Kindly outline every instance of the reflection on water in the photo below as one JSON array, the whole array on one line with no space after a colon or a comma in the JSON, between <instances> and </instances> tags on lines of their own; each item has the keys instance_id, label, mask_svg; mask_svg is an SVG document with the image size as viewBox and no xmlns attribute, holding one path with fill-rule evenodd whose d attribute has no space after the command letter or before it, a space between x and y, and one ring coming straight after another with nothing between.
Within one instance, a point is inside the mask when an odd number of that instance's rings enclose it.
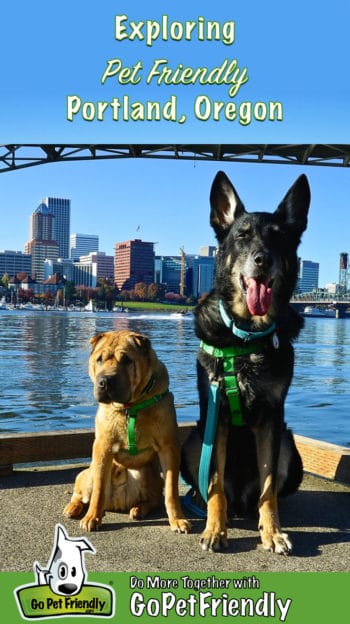
<instances>
[{"instance_id":1,"label":"reflection on water","mask_svg":"<svg viewBox=\"0 0 350 624\"><path fill-rule=\"evenodd\" d=\"M96 405L87 371L87 366L90 349L89 340L94 334L104 331L126 329L138 331L149 336L160 359L164 361L169 370L171 389L174 394L179 421L192 421L198 418L198 405L195 364L198 341L194 334L192 317L176 319L167 314L58 313L0 311L0 432L29 431L93 426ZM330 319L306 319L305 327L295 345L296 361L294 380L286 402L286 418L295 433L346 445L350 442L350 427L348 413L350 390L350 321Z\"/></svg>"},{"instance_id":2,"label":"reflection on water","mask_svg":"<svg viewBox=\"0 0 350 624\"><path fill-rule=\"evenodd\" d=\"M87 367L90 350L89 339L98 332L126 329L148 334L159 357L168 367L171 382L170 387L174 394L179 420L192 420L197 417L197 401L195 375L195 355L198 341L194 336L192 318L174 320L168 315L131 315L75 313L6 312L1 310L0 323L0 431L33 431L37 429L51 429L93 426L96 404L93 397L92 384L88 376Z\"/></svg>"},{"instance_id":3,"label":"reflection on water","mask_svg":"<svg viewBox=\"0 0 350 624\"><path fill-rule=\"evenodd\" d=\"M322 319L306 319L305 327L295 345L296 363L293 383L287 399L286 409L287 419L296 433L344 445L350 445L350 419L348 414L350 391L350 325L348 320Z\"/></svg>"}]
</instances>

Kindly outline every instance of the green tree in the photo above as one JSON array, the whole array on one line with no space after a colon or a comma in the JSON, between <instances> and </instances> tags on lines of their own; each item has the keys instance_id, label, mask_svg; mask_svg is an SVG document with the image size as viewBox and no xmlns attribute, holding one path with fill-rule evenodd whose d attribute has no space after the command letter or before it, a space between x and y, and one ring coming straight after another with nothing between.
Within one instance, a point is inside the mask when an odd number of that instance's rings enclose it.
<instances>
[{"instance_id":1,"label":"green tree","mask_svg":"<svg viewBox=\"0 0 350 624\"><path fill-rule=\"evenodd\" d=\"M97 300L102 308L104 305L109 310L113 310L114 301L117 295L117 291L114 286L110 281L105 278L99 278L97 286Z\"/></svg>"},{"instance_id":2,"label":"green tree","mask_svg":"<svg viewBox=\"0 0 350 624\"><path fill-rule=\"evenodd\" d=\"M77 293L75 285L73 281L66 281L65 286L65 297L66 305L70 305L75 302L77 295Z\"/></svg>"},{"instance_id":3,"label":"green tree","mask_svg":"<svg viewBox=\"0 0 350 624\"><path fill-rule=\"evenodd\" d=\"M1 284L4 288L8 289L9 280L10 278L8 274L9 273L4 273L2 276L1 280Z\"/></svg>"}]
</instances>

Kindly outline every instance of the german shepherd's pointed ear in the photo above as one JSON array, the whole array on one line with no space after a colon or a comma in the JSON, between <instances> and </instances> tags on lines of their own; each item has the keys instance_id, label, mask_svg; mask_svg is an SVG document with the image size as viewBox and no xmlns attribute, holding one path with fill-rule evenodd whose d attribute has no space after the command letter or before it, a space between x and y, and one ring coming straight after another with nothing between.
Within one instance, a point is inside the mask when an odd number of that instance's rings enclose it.
<instances>
[{"instance_id":1,"label":"german shepherd's pointed ear","mask_svg":"<svg viewBox=\"0 0 350 624\"><path fill-rule=\"evenodd\" d=\"M275 212L276 217L277 216L299 236L304 232L307 226L307 219L311 196L309 184L306 175L302 174L297 179L287 193Z\"/></svg>"},{"instance_id":2,"label":"german shepherd's pointed ear","mask_svg":"<svg viewBox=\"0 0 350 624\"><path fill-rule=\"evenodd\" d=\"M211 212L210 213L210 223L216 234L218 241L222 241L231 225L236 218L245 212L245 208L232 184L224 172L219 171L215 177L211 188L210 197Z\"/></svg>"}]
</instances>

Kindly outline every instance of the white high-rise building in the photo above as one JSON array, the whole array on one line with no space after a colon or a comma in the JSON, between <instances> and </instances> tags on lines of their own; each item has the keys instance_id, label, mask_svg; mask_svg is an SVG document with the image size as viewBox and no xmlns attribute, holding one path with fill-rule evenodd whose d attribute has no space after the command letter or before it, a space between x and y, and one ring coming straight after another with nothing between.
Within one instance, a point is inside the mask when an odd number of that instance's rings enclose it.
<instances>
[{"instance_id":1,"label":"white high-rise building","mask_svg":"<svg viewBox=\"0 0 350 624\"><path fill-rule=\"evenodd\" d=\"M90 234L83 234L75 233L70 236L70 253L69 257L74 261L78 261L81 256L86 256L92 252L99 252L99 236Z\"/></svg>"}]
</instances>

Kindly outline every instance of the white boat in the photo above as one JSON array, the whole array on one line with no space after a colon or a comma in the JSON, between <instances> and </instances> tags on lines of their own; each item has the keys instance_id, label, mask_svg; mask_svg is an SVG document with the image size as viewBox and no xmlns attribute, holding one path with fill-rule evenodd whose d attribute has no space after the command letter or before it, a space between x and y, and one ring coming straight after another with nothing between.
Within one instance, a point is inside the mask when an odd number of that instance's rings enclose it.
<instances>
[{"instance_id":1,"label":"white boat","mask_svg":"<svg viewBox=\"0 0 350 624\"><path fill-rule=\"evenodd\" d=\"M304 309L303 314L305 317L322 318L335 318L336 313L334 309L322 309L315 306L306 306Z\"/></svg>"},{"instance_id":2,"label":"white boat","mask_svg":"<svg viewBox=\"0 0 350 624\"><path fill-rule=\"evenodd\" d=\"M5 309L7 308L5 296L3 296L0 301L0 309Z\"/></svg>"},{"instance_id":3,"label":"white boat","mask_svg":"<svg viewBox=\"0 0 350 624\"><path fill-rule=\"evenodd\" d=\"M123 306L114 306L113 311L113 313L128 313L129 309Z\"/></svg>"},{"instance_id":4,"label":"white boat","mask_svg":"<svg viewBox=\"0 0 350 624\"><path fill-rule=\"evenodd\" d=\"M91 312L95 312L95 308L91 299L85 307L84 306L84 311Z\"/></svg>"},{"instance_id":5,"label":"white boat","mask_svg":"<svg viewBox=\"0 0 350 624\"><path fill-rule=\"evenodd\" d=\"M173 318L181 318L191 316L192 314L190 311L186 310L180 310L182 311L175 312L170 315Z\"/></svg>"}]
</instances>

